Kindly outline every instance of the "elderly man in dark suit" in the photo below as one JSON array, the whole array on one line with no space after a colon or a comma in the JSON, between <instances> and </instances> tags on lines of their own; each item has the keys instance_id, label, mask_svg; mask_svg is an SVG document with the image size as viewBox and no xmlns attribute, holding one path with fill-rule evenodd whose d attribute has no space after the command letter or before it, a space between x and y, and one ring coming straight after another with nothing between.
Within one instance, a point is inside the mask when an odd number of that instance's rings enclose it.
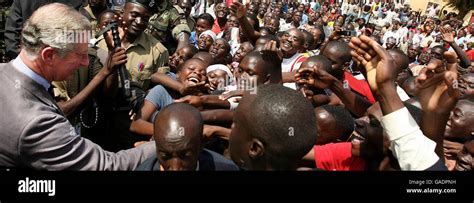
<instances>
[{"instance_id":1,"label":"elderly man in dark suit","mask_svg":"<svg viewBox=\"0 0 474 203\"><path fill-rule=\"evenodd\" d=\"M0 89L1 99L0 111L3 115L0 119L0 167L13 168L30 168L40 170L132 170L144 160L154 155L155 147L153 143L146 143L137 148L113 153L105 151L92 142L77 135L74 129L48 92L51 81L61 81L67 78L80 67L88 65L88 37L77 37L91 29L88 20L78 12L72 8L60 3L53 3L42 7L35 11L22 30L22 48L18 57L8 64L0 64Z\"/></svg>"}]
</instances>

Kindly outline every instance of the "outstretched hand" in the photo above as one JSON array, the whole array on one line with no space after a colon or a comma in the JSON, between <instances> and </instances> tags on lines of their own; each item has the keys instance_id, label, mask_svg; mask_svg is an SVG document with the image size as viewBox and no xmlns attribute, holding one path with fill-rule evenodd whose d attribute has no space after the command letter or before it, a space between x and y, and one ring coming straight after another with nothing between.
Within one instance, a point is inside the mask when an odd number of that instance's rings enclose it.
<instances>
[{"instance_id":1,"label":"outstretched hand","mask_svg":"<svg viewBox=\"0 0 474 203\"><path fill-rule=\"evenodd\" d=\"M415 81L416 86L421 90L419 96L423 111L437 113L441 113L445 114L450 112L453 109L461 95L457 85L458 81L457 80L458 76L457 69L457 61L456 54L452 52L445 52L444 57L446 60L446 64L442 61L437 59L431 60L429 64L420 72L420 74Z\"/></svg>"},{"instance_id":2,"label":"outstretched hand","mask_svg":"<svg viewBox=\"0 0 474 203\"><path fill-rule=\"evenodd\" d=\"M246 7L241 3L239 2L232 2L234 3L230 6L230 10L231 14L235 16L239 19L245 16L247 12L247 11Z\"/></svg>"},{"instance_id":3,"label":"outstretched hand","mask_svg":"<svg viewBox=\"0 0 474 203\"><path fill-rule=\"evenodd\" d=\"M271 41L266 43L260 52L262 54L262 58L266 61L268 61L276 65L281 65L281 64L283 60L283 54L279 48L277 46L277 42L273 40Z\"/></svg>"},{"instance_id":4,"label":"outstretched hand","mask_svg":"<svg viewBox=\"0 0 474 203\"><path fill-rule=\"evenodd\" d=\"M201 96L195 96L189 95L184 97L183 97L179 99L175 100L175 102L182 103L186 103L191 105L201 110L203 109L204 102Z\"/></svg>"},{"instance_id":5,"label":"outstretched hand","mask_svg":"<svg viewBox=\"0 0 474 203\"><path fill-rule=\"evenodd\" d=\"M387 51L380 45L376 41L366 36L362 35L359 37L355 37L351 38L349 45L352 49L351 54L355 60L359 61L366 69L367 77L368 82L373 92L379 94L379 86L394 86L397 73L396 66L394 60Z\"/></svg>"},{"instance_id":6,"label":"outstretched hand","mask_svg":"<svg viewBox=\"0 0 474 203\"><path fill-rule=\"evenodd\" d=\"M337 79L336 78L325 71L321 69L319 69L315 64L314 66L305 68L300 68L295 75L295 80L298 86L307 86L311 88L326 89L330 88Z\"/></svg>"},{"instance_id":7,"label":"outstretched hand","mask_svg":"<svg viewBox=\"0 0 474 203\"><path fill-rule=\"evenodd\" d=\"M206 81L201 81L201 82L194 84L190 85L186 83L182 87L179 91L181 95L201 95L204 90L206 87Z\"/></svg>"},{"instance_id":8,"label":"outstretched hand","mask_svg":"<svg viewBox=\"0 0 474 203\"><path fill-rule=\"evenodd\" d=\"M452 32L442 26L440 26L439 29L441 33L441 36L444 42L446 42L450 44L454 42L454 38Z\"/></svg>"}]
</instances>

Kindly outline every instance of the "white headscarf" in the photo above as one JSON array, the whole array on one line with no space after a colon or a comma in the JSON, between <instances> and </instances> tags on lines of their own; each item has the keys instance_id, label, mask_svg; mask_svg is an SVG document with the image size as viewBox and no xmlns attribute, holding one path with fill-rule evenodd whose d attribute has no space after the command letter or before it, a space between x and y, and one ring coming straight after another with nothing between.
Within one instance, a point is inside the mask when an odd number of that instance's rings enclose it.
<instances>
[{"instance_id":1,"label":"white headscarf","mask_svg":"<svg viewBox=\"0 0 474 203\"><path fill-rule=\"evenodd\" d=\"M233 74L227 66L222 64L216 64L214 65L208 66L207 70L206 68L206 73L208 74L213 71L217 70L221 70L225 72L227 76L227 80L229 84L233 81L231 81L233 78Z\"/></svg>"},{"instance_id":2,"label":"white headscarf","mask_svg":"<svg viewBox=\"0 0 474 203\"><path fill-rule=\"evenodd\" d=\"M199 37L200 38L202 37L200 36L206 35L210 36L213 40L214 41L215 41L217 37L215 33L210 30L205 30L207 31L202 32Z\"/></svg>"}]
</instances>

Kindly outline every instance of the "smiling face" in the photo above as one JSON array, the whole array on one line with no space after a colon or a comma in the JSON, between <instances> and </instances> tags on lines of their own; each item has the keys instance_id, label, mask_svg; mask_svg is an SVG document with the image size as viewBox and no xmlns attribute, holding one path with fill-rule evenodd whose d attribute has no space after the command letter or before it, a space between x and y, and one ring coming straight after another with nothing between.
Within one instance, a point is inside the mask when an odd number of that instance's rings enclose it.
<instances>
[{"instance_id":1,"label":"smiling face","mask_svg":"<svg viewBox=\"0 0 474 203\"><path fill-rule=\"evenodd\" d=\"M151 15L151 13L144 7L140 5L133 3L127 3L125 6L123 16L123 20L127 28L127 33L132 35L137 36L140 34L147 28L149 19Z\"/></svg>"},{"instance_id":2,"label":"smiling face","mask_svg":"<svg viewBox=\"0 0 474 203\"><path fill-rule=\"evenodd\" d=\"M207 21L203 19L198 19L196 23L196 36L200 36L201 33L207 30L210 30L212 27L212 25Z\"/></svg>"},{"instance_id":3,"label":"smiling face","mask_svg":"<svg viewBox=\"0 0 474 203\"><path fill-rule=\"evenodd\" d=\"M367 110L367 116L365 116L355 120L355 131L358 136L363 138L355 138L361 141L357 142L352 142L353 147L360 148L361 156L365 157L369 157L380 156L381 154L385 154L388 149L389 143L388 137L384 135L383 128L379 120L383 117L379 104L376 103Z\"/></svg>"},{"instance_id":4,"label":"smiling face","mask_svg":"<svg viewBox=\"0 0 474 203\"><path fill-rule=\"evenodd\" d=\"M207 80L206 75L206 68L205 63L198 59L189 59L182 64L180 68L181 68L177 74L177 79L183 84L189 85L191 86L201 82Z\"/></svg>"},{"instance_id":5,"label":"smiling face","mask_svg":"<svg viewBox=\"0 0 474 203\"><path fill-rule=\"evenodd\" d=\"M448 138L465 138L473 135L474 129L474 103L467 100L460 100L452 111L446 126L445 137Z\"/></svg>"},{"instance_id":6,"label":"smiling face","mask_svg":"<svg viewBox=\"0 0 474 203\"><path fill-rule=\"evenodd\" d=\"M295 29L291 29L285 33L282 37L280 41L280 47L283 54L285 58L288 58L292 56L298 52L303 47L304 39L304 35L299 30Z\"/></svg>"},{"instance_id":7,"label":"smiling face","mask_svg":"<svg viewBox=\"0 0 474 203\"><path fill-rule=\"evenodd\" d=\"M69 79L73 75L74 71L75 71L81 67L87 67L89 64L88 48L88 44L84 43L77 45L76 49L67 54L63 58L58 51L54 51L53 55L51 59L50 67L44 72L48 72L51 77L52 81L61 81Z\"/></svg>"},{"instance_id":8,"label":"smiling face","mask_svg":"<svg viewBox=\"0 0 474 203\"><path fill-rule=\"evenodd\" d=\"M216 70L209 72L207 75L209 87L209 91L212 92L218 89L218 87L223 86L227 83L227 75L225 71L221 70Z\"/></svg>"},{"instance_id":9,"label":"smiling face","mask_svg":"<svg viewBox=\"0 0 474 203\"><path fill-rule=\"evenodd\" d=\"M296 24L299 24L301 22L302 18L302 13L298 11L294 13L292 18L292 22Z\"/></svg>"},{"instance_id":10,"label":"smiling face","mask_svg":"<svg viewBox=\"0 0 474 203\"><path fill-rule=\"evenodd\" d=\"M392 37L389 37L387 40L386 44L386 48L389 49L391 49L395 47L396 43L396 39Z\"/></svg>"},{"instance_id":11,"label":"smiling face","mask_svg":"<svg viewBox=\"0 0 474 203\"><path fill-rule=\"evenodd\" d=\"M220 3L216 5L215 10L216 17L219 19L225 19L229 13L229 11L225 3Z\"/></svg>"}]
</instances>

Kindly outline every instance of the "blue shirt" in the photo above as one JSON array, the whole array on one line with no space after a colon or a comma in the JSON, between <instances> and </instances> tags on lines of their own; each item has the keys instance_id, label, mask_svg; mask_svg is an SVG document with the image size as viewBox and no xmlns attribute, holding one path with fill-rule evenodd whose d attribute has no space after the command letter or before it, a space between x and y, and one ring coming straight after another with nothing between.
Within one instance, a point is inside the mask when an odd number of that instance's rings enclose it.
<instances>
[{"instance_id":1,"label":"blue shirt","mask_svg":"<svg viewBox=\"0 0 474 203\"><path fill-rule=\"evenodd\" d=\"M36 82L44 87L47 92L50 86L50 82L40 75L36 73L27 66L19 56L18 56L12 63L15 68L22 73L29 77Z\"/></svg>"},{"instance_id":2,"label":"blue shirt","mask_svg":"<svg viewBox=\"0 0 474 203\"><path fill-rule=\"evenodd\" d=\"M191 36L189 38L189 43L195 46L196 48L197 46L198 36L196 36L196 31L192 31L194 32L191 32Z\"/></svg>"},{"instance_id":3,"label":"blue shirt","mask_svg":"<svg viewBox=\"0 0 474 203\"><path fill-rule=\"evenodd\" d=\"M152 103L156 108L156 110L152 115L149 121L153 123L154 123L156 117L162 109L168 105L173 103L175 101L174 100L165 88L161 85L156 85L156 86L152 88L148 94L145 99L146 100Z\"/></svg>"}]
</instances>

